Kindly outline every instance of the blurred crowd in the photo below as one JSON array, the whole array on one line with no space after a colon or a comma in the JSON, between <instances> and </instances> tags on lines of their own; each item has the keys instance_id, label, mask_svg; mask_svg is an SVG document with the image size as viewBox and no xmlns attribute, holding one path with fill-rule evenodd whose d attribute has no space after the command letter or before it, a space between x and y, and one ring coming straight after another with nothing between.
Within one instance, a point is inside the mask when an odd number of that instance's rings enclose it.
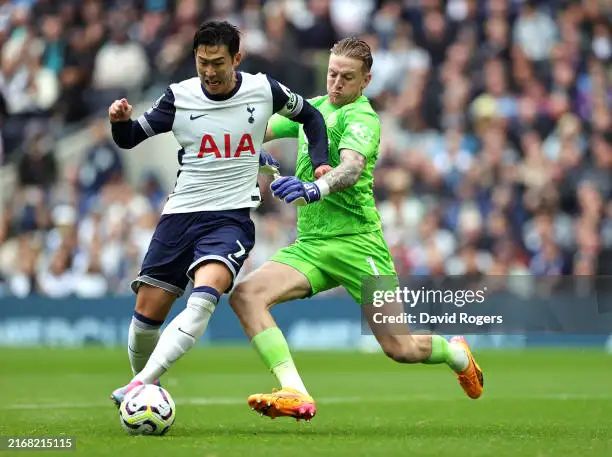
<instances>
[{"instance_id":1,"label":"blurred crowd","mask_svg":"<svg viewBox=\"0 0 612 457\"><path fill-rule=\"evenodd\" d=\"M375 191L386 237L400 274L581 275L612 274L612 209L611 56L610 9L605 0L564 1L475 0L64 0L0 0L0 43L2 47L0 85L0 128L2 132L2 161L17 165L17 189L4 201L0 218L0 295L94 296L129 293L129 282L136 275L168 191L154 173L144 173L139 182L127 182L121 151L110 141L105 112L109 103L120 96L152 101L166 84L195 75L191 50L193 34L203 19L227 19L243 30L243 71L268 73L296 91L309 96L324 93L327 56L334 41L348 35L362 36L374 50L373 80L366 91L382 121L380 159L375 174ZM254 268L295 237L294 210L273 200L262 181L264 202L255 215L258 240L243 273ZM57 156L56 137L87 123L93 141L79 163L62 163ZM292 173L290 153L273 143L269 149L283 159L284 173Z\"/></svg>"}]
</instances>

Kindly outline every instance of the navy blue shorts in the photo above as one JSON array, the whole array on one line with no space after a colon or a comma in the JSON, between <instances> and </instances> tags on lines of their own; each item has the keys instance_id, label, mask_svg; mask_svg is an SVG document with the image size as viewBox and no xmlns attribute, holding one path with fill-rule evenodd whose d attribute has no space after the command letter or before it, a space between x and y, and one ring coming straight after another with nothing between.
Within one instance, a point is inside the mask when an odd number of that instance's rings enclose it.
<instances>
[{"instance_id":1,"label":"navy blue shorts","mask_svg":"<svg viewBox=\"0 0 612 457\"><path fill-rule=\"evenodd\" d=\"M142 265L139 275L131 284L132 290L136 293L141 284L145 283L174 293L178 296L182 295L189 281L194 279L194 271L203 263L217 261L225 264L235 278L254 245L255 237L255 228L250 216L250 208L233 210L192 212L162 215L158 223Z\"/></svg>"}]
</instances>

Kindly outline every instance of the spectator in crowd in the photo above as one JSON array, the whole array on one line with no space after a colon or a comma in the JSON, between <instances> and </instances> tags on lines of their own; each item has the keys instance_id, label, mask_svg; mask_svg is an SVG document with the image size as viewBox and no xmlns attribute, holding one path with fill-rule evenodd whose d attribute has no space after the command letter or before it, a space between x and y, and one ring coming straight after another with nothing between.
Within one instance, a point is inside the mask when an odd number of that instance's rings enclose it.
<instances>
[{"instance_id":1,"label":"spectator in crowd","mask_svg":"<svg viewBox=\"0 0 612 457\"><path fill-rule=\"evenodd\" d=\"M149 69L148 60L144 49L139 42L130 40L126 30L128 23L126 17L115 15L110 27L110 40L101 47L95 58L92 80L93 87L96 92L96 99L101 106L106 106L108 100L114 100L129 90L143 88L149 75ZM97 105L95 111L101 110Z\"/></svg>"},{"instance_id":2,"label":"spectator in crowd","mask_svg":"<svg viewBox=\"0 0 612 457\"><path fill-rule=\"evenodd\" d=\"M539 9L538 0L526 0L521 7L520 13L513 27L513 35L515 44L522 53L531 61L538 62L544 62L550 57L550 53L557 39L558 32L557 27L552 17Z\"/></svg>"},{"instance_id":3,"label":"spectator in crowd","mask_svg":"<svg viewBox=\"0 0 612 457\"><path fill-rule=\"evenodd\" d=\"M43 122L34 122L29 124L26 129L24 141L24 150L19 159L18 166L18 182L21 187L38 186L47 191L56 182L57 176L57 164L53 149L53 143L52 139L48 133L48 126Z\"/></svg>"},{"instance_id":4,"label":"spectator in crowd","mask_svg":"<svg viewBox=\"0 0 612 457\"><path fill-rule=\"evenodd\" d=\"M103 119L99 118L93 121L89 127L91 134L92 144L85 153L83 161L80 166L78 178L80 190L84 201L82 203L87 205L91 199L96 199L105 184L116 181L121 179L123 175L123 166L122 159L118 150L113 141L109 140L107 123Z\"/></svg>"}]
</instances>

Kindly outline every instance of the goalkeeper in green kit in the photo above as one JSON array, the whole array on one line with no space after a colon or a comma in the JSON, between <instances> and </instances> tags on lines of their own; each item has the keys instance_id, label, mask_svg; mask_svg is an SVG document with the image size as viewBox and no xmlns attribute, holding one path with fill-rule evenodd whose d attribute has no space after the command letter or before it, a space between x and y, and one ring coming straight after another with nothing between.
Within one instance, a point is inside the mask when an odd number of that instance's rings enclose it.
<instances>
[{"instance_id":1,"label":"goalkeeper in green kit","mask_svg":"<svg viewBox=\"0 0 612 457\"><path fill-rule=\"evenodd\" d=\"M335 44L331 51L327 75L327 95L311 99L310 103L323 114L328 130L330 167L317 169L318 176L314 176L302 127L290 120L275 115L269 122L266 140L289 137L298 137L298 153L295 176L279 177L270 185L275 197L298 206L298 238L296 242L281 250L237 285L230 297L230 302L253 346L282 387L270 393L251 395L248 400L250 407L269 417L288 416L298 419L311 419L316 413L316 404L304 385L292 359L286 340L269 312L271 306L294 299L305 298L338 286L343 286L357 303L361 303L361 288L364 277L379 276L396 277L393 261L383 236L373 194L373 172L379 152L380 121L363 92L371 78L372 55L369 46L357 38L347 38ZM404 326L399 332L372 323L372 314L363 309L374 334L386 355L398 362L406 363L447 364L456 372L461 385L470 398L479 398L483 389L483 376L464 339L460 337L448 341L439 335L411 335Z\"/></svg>"}]
</instances>

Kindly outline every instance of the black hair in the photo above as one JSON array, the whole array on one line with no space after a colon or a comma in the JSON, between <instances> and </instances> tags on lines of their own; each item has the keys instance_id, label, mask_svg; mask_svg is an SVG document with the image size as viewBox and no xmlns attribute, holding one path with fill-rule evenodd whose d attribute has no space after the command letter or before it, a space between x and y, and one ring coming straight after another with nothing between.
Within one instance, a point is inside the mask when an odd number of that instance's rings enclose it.
<instances>
[{"instance_id":1,"label":"black hair","mask_svg":"<svg viewBox=\"0 0 612 457\"><path fill-rule=\"evenodd\" d=\"M231 56L234 57L239 50L240 44L240 32L237 27L226 21L209 21L201 24L194 36L193 47L194 53L200 45L214 45L212 46L226 45Z\"/></svg>"}]
</instances>

